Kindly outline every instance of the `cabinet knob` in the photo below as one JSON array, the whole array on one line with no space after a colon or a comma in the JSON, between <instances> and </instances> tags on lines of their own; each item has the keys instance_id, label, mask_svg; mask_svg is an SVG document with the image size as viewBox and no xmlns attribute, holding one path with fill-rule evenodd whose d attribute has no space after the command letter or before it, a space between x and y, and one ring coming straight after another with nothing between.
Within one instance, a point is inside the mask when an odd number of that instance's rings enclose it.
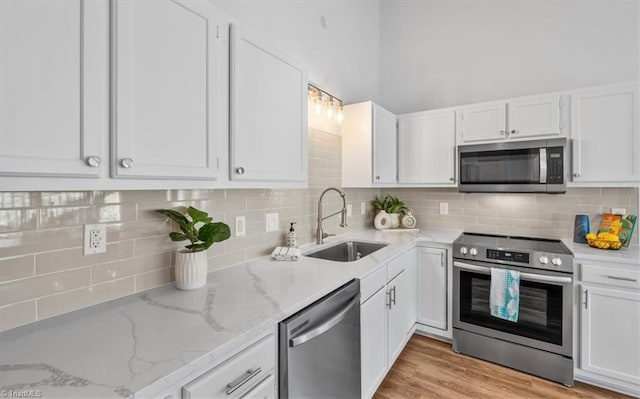
<instances>
[{"instance_id":1,"label":"cabinet knob","mask_svg":"<svg viewBox=\"0 0 640 399\"><path fill-rule=\"evenodd\" d=\"M580 173L576 172L574 174L573 172L573 177L579 178L580 177Z\"/></svg>"},{"instance_id":2,"label":"cabinet knob","mask_svg":"<svg viewBox=\"0 0 640 399\"><path fill-rule=\"evenodd\" d=\"M375 177L377 181L378 180L380 179L380 176L377 176Z\"/></svg>"},{"instance_id":3,"label":"cabinet knob","mask_svg":"<svg viewBox=\"0 0 640 399\"><path fill-rule=\"evenodd\" d=\"M96 167L100 166L101 162L101 158L98 156L90 156L86 158L86 164L91 167Z\"/></svg>"},{"instance_id":4,"label":"cabinet knob","mask_svg":"<svg viewBox=\"0 0 640 399\"><path fill-rule=\"evenodd\" d=\"M455 178L453 177L449 178L450 181L455 182Z\"/></svg>"},{"instance_id":5,"label":"cabinet knob","mask_svg":"<svg viewBox=\"0 0 640 399\"><path fill-rule=\"evenodd\" d=\"M510 133L512 134L515 134L519 132L520 131L518 131L514 129L513 130L512 129Z\"/></svg>"},{"instance_id":6,"label":"cabinet knob","mask_svg":"<svg viewBox=\"0 0 640 399\"><path fill-rule=\"evenodd\" d=\"M134 161L130 158L123 158L120 162L121 167L128 169L129 168L133 167L134 163Z\"/></svg>"},{"instance_id":7,"label":"cabinet knob","mask_svg":"<svg viewBox=\"0 0 640 399\"><path fill-rule=\"evenodd\" d=\"M243 167L239 167L235 169L236 173L236 174L243 175L245 173L245 169Z\"/></svg>"},{"instance_id":8,"label":"cabinet knob","mask_svg":"<svg viewBox=\"0 0 640 399\"><path fill-rule=\"evenodd\" d=\"M501 135L505 135L506 134L505 130L500 130L499 133Z\"/></svg>"}]
</instances>

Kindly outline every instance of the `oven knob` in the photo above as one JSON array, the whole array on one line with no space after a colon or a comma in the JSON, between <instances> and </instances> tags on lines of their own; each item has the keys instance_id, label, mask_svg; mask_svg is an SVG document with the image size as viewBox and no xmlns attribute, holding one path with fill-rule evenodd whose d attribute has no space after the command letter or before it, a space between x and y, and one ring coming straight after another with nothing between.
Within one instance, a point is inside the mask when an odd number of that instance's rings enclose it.
<instances>
[{"instance_id":1,"label":"oven knob","mask_svg":"<svg viewBox=\"0 0 640 399\"><path fill-rule=\"evenodd\" d=\"M478 253L477 249L475 248L471 248L469 251L469 252L472 256L476 256Z\"/></svg>"},{"instance_id":2,"label":"oven knob","mask_svg":"<svg viewBox=\"0 0 640 399\"><path fill-rule=\"evenodd\" d=\"M556 257L552 259L552 264L556 266L561 266L562 264L562 260L560 258Z\"/></svg>"},{"instance_id":3,"label":"oven knob","mask_svg":"<svg viewBox=\"0 0 640 399\"><path fill-rule=\"evenodd\" d=\"M462 247L460 249L460 253L463 255L465 255L469 252L468 251L467 247Z\"/></svg>"},{"instance_id":4,"label":"oven knob","mask_svg":"<svg viewBox=\"0 0 640 399\"><path fill-rule=\"evenodd\" d=\"M544 256L540 256L539 261L543 265L548 263L549 261L548 257L543 255Z\"/></svg>"}]
</instances>

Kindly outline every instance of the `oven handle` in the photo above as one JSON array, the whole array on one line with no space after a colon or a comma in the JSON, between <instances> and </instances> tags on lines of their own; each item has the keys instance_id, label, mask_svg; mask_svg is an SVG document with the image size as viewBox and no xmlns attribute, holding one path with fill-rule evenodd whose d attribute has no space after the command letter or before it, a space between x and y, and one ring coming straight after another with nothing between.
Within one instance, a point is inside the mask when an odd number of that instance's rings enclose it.
<instances>
[{"instance_id":1,"label":"oven handle","mask_svg":"<svg viewBox=\"0 0 640 399\"><path fill-rule=\"evenodd\" d=\"M520 272L520 278L528 281L543 282L547 282L568 284L572 283L572 277L561 277L544 275L528 273ZM481 272L486 274L490 273L491 268L487 267L473 265L461 262L454 261L454 266L459 268L468 270Z\"/></svg>"}]
</instances>

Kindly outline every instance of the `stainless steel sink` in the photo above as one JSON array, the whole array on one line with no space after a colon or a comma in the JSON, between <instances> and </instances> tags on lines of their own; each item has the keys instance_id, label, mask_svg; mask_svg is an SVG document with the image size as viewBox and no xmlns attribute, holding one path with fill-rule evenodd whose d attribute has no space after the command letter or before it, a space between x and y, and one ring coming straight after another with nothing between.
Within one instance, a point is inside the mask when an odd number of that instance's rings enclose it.
<instances>
[{"instance_id":1,"label":"stainless steel sink","mask_svg":"<svg viewBox=\"0 0 640 399\"><path fill-rule=\"evenodd\" d=\"M345 241L317 251L306 254L305 256L321 259L342 262L350 262L358 260L365 257L378 250L388 245L387 243L377 242Z\"/></svg>"}]
</instances>

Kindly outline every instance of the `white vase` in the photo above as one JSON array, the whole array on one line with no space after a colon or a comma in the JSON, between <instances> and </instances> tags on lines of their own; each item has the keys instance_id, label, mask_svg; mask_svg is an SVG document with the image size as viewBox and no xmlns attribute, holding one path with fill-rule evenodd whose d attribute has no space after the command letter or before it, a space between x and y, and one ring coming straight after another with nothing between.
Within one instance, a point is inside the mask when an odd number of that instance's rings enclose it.
<instances>
[{"instance_id":1,"label":"white vase","mask_svg":"<svg viewBox=\"0 0 640 399\"><path fill-rule=\"evenodd\" d=\"M389 228L390 226L390 218L386 211L382 210L376 214L376 215L374 219L374 225L376 229L380 230L384 230Z\"/></svg>"},{"instance_id":2,"label":"white vase","mask_svg":"<svg viewBox=\"0 0 640 399\"><path fill-rule=\"evenodd\" d=\"M194 252L187 250L178 250L176 254L175 274L176 284L176 288L184 290L190 290L202 287L207 283L208 265L207 251Z\"/></svg>"},{"instance_id":3,"label":"white vase","mask_svg":"<svg viewBox=\"0 0 640 399\"><path fill-rule=\"evenodd\" d=\"M400 226L400 218L398 213L389 213L390 223L390 228L399 228Z\"/></svg>"}]
</instances>

